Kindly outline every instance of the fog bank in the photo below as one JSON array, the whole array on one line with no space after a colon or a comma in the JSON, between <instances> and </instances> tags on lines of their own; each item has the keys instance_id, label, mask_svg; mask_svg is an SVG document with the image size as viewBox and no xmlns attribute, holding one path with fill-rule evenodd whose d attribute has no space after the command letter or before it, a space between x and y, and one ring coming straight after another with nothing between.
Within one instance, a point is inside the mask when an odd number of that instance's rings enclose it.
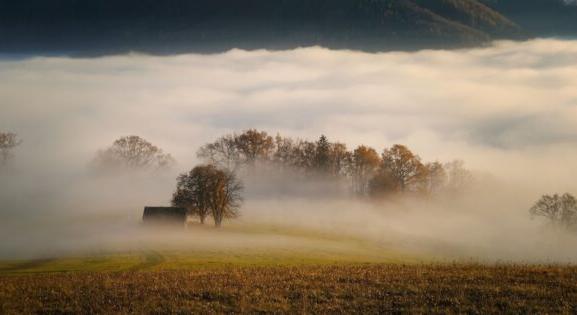
<instances>
[{"instance_id":1,"label":"fog bank","mask_svg":"<svg viewBox=\"0 0 577 315\"><path fill-rule=\"evenodd\" d=\"M300 198L285 200L260 194L248 195L240 222L296 226L351 235L389 246L435 255L493 260L577 262L577 256L570 252L576 243L574 237L545 231L540 220L530 220L526 209L543 193L577 192L577 90L574 83L577 76L577 41L544 39L526 42L498 42L490 47L469 50L405 52L373 54L312 48L276 52L235 50L218 55L185 55L164 57L129 55L87 59L55 58L0 59L0 130L17 132L24 141L14 152L16 159L0 172L0 238L0 258L31 257L87 249L91 251L140 248L135 239L142 240L138 226L143 205L167 205L178 173L195 166L197 148L223 134L253 127L291 137L315 139L322 133L351 147L365 143L380 150L395 143L406 144L426 161L462 159L484 179L485 186L457 200L413 201L379 204L362 201ZM115 138L131 134L140 135L173 155L179 163L171 173L159 174L94 177L86 168L96 151L110 145Z\"/></svg>"}]
</instances>

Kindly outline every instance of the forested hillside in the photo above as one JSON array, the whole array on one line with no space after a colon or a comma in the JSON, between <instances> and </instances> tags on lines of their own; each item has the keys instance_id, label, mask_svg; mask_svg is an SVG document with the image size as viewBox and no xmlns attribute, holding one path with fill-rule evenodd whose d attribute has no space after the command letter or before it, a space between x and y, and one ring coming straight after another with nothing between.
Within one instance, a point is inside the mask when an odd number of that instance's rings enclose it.
<instances>
[{"instance_id":1,"label":"forested hillside","mask_svg":"<svg viewBox=\"0 0 577 315\"><path fill-rule=\"evenodd\" d=\"M497 10L516 22L529 33L538 36L577 36L577 2L566 0L482 0L485 4Z\"/></svg>"},{"instance_id":2,"label":"forested hillside","mask_svg":"<svg viewBox=\"0 0 577 315\"><path fill-rule=\"evenodd\" d=\"M522 1L469 0L161 0L56 0L52 1L30 0L11 1L0 0L0 52L72 52L100 54L127 51L142 51L156 53L173 53L190 51L211 52L234 48L255 49L261 48L278 49L317 45L333 48L358 49L372 51L445 47L458 47L478 45L497 38L522 38L530 35L533 30L552 30L544 26L526 25L527 19L540 12L556 12L559 8L577 10L555 2L549 11L542 7L555 1L535 0L522 2L532 4L523 7L524 11L518 11L517 6ZM565 31L577 22L573 21L561 28ZM547 23L548 17L543 17L542 23ZM563 24L558 21L550 25ZM517 21L525 27L520 28Z\"/></svg>"}]
</instances>

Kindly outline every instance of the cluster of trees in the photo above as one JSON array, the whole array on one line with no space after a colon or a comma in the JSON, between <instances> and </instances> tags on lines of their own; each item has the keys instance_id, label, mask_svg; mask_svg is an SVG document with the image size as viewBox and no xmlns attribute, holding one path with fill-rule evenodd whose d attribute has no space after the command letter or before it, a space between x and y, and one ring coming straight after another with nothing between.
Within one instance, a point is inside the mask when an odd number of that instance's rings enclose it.
<instances>
[{"instance_id":1,"label":"cluster of trees","mask_svg":"<svg viewBox=\"0 0 577 315\"><path fill-rule=\"evenodd\" d=\"M144 139L138 136L126 136L118 139L109 147L103 150L98 151L95 158L92 162L92 166L98 170L105 171L123 169L128 169L132 170L141 169L153 170L170 168L176 163L170 154L163 153L163 150Z\"/></svg>"},{"instance_id":2,"label":"cluster of trees","mask_svg":"<svg viewBox=\"0 0 577 315\"><path fill-rule=\"evenodd\" d=\"M176 191L172 194L171 205L186 208L189 216L197 216L202 224L211 216L214 220L215 226L220 227L224 219L237 217L242 200L243 185L232 170L218 167L212 164L208 164L195 167L187 173L178 176ZM165 170L173 166L175 162L171 155L163 152L163 150L144 139L138 136L126 136L118 139L108 148L98 151L92 163L93 167L100 171L113 171L121 169L134 170Z\"/></svg>"},{"instance_id":3,"label":"cluster of trees","mask_svg":"<svg viewBox=\"0 0 577 315\"><path fill-rule=\"evenodd\" d=\"M0 132L0 166L5 165L13 156L13 152L12 154L13 149L23 142L18 138L17 134L9 132Z\"/></svg>"},{"instance_id":4,"label":"cluster of trees","mask_svg":"<svg viewBox=\"0 0 577 315\"><path fill-rule=\"evenodd\" d=\"M545 195L541 197L529 211L532 216L540 216L546 218L553 226L568 229L573 229L577 228L577 200L573 195L566 193L562 195L555 194L553 195Z\"/></svg>"},{"instance_id":5,"label":"cluster of trees","mask_svg":"<svg viewBox=\"0 0 577 315\"><path fill-rule=\"evenodd\" d=\"M201 224L204 224L207 217L212 216L216 227L220 227L224 218L234 218L238 216L238 211L242 201L241 193L243 189L242 183L240 182L232 171L220 169L212 165L201 165L193 168L190 172L182 174L177 178L177 187L172 197L172 205L188 209L188 214L199 217Z\"/></svg>"},{"instance_id":6,"label":"cluster of trees","mask_svg":"<svg viewBox=\"0 0 577 315\"><path fill-rule=\"evenodd\" d=\"M288 171L295 174L347 180L353 192L363 195L380 196L401 193L410 193L430 195L444 191L459 191L472 182L472 174L463 167L463 161L455 161L443 164L439 162L426 163L405 146L397 144L378 153L374 148L362 145L350 151L344 143L331 142L323 134L316 142L279 136L273 137L266 132L251 129L239 134L225 135L199 149L198 156L209 163L229 170L264 168L281 172Z\"/></svg>"},{"instance_id":7,"label":"cluster of trees","mask_svg":"<svg viewBox=\"0 0 577 315\"><path fill-rule=\"evenodd\" d=\"M189 215L198 216L203 225L208 217L213 217L215 226L220 227L224 219L238 217L242 199L243 183L236 177L236 172L241 169L252 171L263 168L267 171L288 172L308 178L312 176L336 180L347 180L354 192L361 195L376 196L403 193L410 193L430 195L442 192L457 192L469 186L473 179L471 172L464 168L463 162L458 160L447 163L433 162L426 163L405 146L397 144L383 150L380 155L374 148L361 145L349 151L344 143L331 142L323 134L316 142L279 136L273 137L263 131L251 129L238 134L225 135L199 149L198 157L206 160L208 164L196 166L188 172L178 176L176 189L171 200L172 205L188 209ZM156 170L169 168L176 163L171 155L137 135L118 138L109 148L97 152L93 165L103 170L132 169ZM555 226L570 229L577 229L577 199L569 193L542 196L529 211L531 215L544 217ZM0 167L13 157L12 150L22 143L16 133L0 132Z\"/></svg>"}]
</instances>

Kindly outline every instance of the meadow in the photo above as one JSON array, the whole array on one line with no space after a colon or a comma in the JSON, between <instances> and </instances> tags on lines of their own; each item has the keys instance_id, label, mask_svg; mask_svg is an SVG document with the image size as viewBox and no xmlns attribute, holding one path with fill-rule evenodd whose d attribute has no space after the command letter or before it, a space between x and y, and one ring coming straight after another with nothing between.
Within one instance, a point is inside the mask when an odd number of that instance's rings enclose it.
<instances>
[{"instance_id":1,"label":"meadow","mask_svg":"<svg viewBox=\"0 0 577 315\"><path fill-rule=\"evenodd\" d=\"M234 225L223 231L208 230L204 233L217 233L229 240L250 234L275 240L274 235L298 239L300 246L278 241L276 247L252 246L229 248L218 246L182 250L164 250L142 249L129 252L8 261L0 262L0 314L68 314L235 313L444 313L469 313L476 314L499 313L577 313L577 267L566 265L482 264L470 262L453 262L416 256L406 252L388 250L381 245L336 235L268 227L240 227Z\"/></svg>"},{"instance_id":2,"label":"meadow","mask_svg":"<svg viewBox=\"0 0 577 315\"><path fill-rule=\"evenodd\" d=\"M135 263L129 258L110 261L107 271L14 273L15 269L4 268L0 277L0 314L50 313L55 314L71 313L100 314L131 313L137 314L158 313L381 313L467 313L476 314L499 313L575 313L577 309L577 267L560 266L455 264L343 263L269 265L255 264L244 265L222 264L215 268L182 266L178 268L162 269L148 256L149 265L137 264L138 268L119 271L109 271L120 266ZM27 268L37 267L50 262L30 262ZM92 268L99 263L93 260L85 260L86 265ZM100 262L100 268L106 263Z\"/></svg>"}]
</instances>

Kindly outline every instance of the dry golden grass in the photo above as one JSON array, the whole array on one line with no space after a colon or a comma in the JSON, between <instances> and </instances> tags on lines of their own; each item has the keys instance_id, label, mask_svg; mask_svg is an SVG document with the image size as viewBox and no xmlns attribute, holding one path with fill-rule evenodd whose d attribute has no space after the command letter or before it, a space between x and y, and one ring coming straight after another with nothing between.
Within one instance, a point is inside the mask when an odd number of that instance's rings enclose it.
<instances>
[{"instance_id":1,"label":"dry golden grass","mask_svg":"<svg viewBox=\"0 0 577 315\"><path fill-rule=\"evenodd\" d=\"M227 313L231 312L252 313L268 312L283 313L379 313L387 312L432 313L560 313L577 314L577 266L538 266L504 265L492 266L456 264L452 265L345 264L317 266L258 266L240 267L232 265L224 268L187 270L51 273L0 276L0 314L42 313L81 313L88 314L137 313Z\"/></svg>"}]
</instances>

